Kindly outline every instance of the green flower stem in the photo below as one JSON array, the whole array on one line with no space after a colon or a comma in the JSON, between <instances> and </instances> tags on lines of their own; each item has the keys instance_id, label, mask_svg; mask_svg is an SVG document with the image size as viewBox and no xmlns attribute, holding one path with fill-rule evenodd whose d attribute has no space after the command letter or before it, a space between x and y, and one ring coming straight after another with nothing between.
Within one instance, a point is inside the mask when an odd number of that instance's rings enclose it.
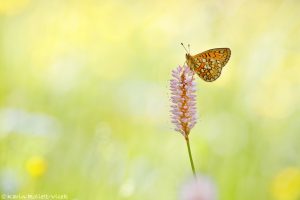
<instances>
[{"instance_id":1,"label":"green flower stem","mask_svg":"<svg viewBox=\"0 0 300 200\"><path fill-rule=\"evenodd\" d=\"M193 173L194 177L196 178L195 168L194 165L191 151L190 144L188 136L185 137L185 138L188 150L189 157L191 165L191 166Z\"/></svg>"}]
</instances>

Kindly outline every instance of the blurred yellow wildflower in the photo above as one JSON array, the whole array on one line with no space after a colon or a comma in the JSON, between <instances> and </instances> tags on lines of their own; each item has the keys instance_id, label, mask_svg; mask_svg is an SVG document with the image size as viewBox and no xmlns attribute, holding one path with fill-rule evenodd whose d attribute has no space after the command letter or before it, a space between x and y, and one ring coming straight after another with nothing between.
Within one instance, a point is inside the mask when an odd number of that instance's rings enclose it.
<instances>
[{"instance_id":1,"label":"blurred yellow wildflower","mask_svg":"<svg viewBox=\"0 0 300 200\"><path fill-rule=\"evenodd\" d=\"M33 177L39 177L43 175L45 173L47 166L45 159L43 157L35 156L33 157L32 157L27 161L26 166L28 173Z\"/></svg>"},{"instance_id":2,"label":"blurred yellow wildflower","mask_svg":"<svg viewBox=\"0 0 300 200\"><path fill-rule=\"evenodd\" d=\"M300 198L300 168L290 167L279 172L277 176L274 178L271 189L272 194L275 200L296 200Z\"/></svg>"}]
</instances>

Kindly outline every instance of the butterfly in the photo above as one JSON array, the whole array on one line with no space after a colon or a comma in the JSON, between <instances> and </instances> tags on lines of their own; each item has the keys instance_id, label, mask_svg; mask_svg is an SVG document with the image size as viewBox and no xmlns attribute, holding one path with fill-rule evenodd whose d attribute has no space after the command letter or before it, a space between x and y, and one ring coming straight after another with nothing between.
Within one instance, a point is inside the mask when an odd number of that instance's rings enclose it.
<instances>
[{"instance_id":1,"label":"butterfly","mask_svg":"<svg viewBox=\"0 0 300 200\"><path fill-rule=\"evenodd\" d=\"M181 43L187 52L186 55L186 62L189 67L196 73L197 73L199 77L205 81L210 82L215 81L221 74L222 69L227 63L230 58L231 54L231 50L228 48L216 48L208 50L193 56L188 52L182 43Z\"/></svg>"}]
</instances>

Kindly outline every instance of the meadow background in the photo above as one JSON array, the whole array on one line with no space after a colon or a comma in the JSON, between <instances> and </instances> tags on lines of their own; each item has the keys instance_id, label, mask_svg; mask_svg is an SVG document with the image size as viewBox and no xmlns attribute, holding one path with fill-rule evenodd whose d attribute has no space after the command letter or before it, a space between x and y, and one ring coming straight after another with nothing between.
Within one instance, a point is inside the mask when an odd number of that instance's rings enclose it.
<instances>
[{"instance_id":1,"label":"meadow background","mask_svg":"<svg viewBox=\"0 0 300 200\"><path fill-rule=\"evenodd\" d=\"M166 1L154 0L150 1L44 0L0 0L0 194L67 194L69 199L86 200L92 199L119 200L125 199L140 200L157 199L170 200L177 199L182 184L192 175L184 139L180 134L173 131L169 116L169 83L171 70L185 62L185 52L180 43L191 43L191 53L195 54L211 48L230 47L233 54L218 80L212 83L197 80L198 110L200 119L190 134L191 146L197 172L210 177L216 185L218 200L300 200L300 194L300 3L295 0L253 1L233 0L205 1Z\"/></svg>"}]
</instances>

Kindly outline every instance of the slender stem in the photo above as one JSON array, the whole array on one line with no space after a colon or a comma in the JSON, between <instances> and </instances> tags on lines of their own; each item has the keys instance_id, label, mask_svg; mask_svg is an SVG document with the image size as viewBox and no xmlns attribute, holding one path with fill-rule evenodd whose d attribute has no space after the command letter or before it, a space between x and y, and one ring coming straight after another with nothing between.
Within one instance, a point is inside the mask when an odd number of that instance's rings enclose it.
<instances>
[{"instance_id":1,"label":"slender stem","mask_svg":"<svg viewBox=\"0 0 300 200\"><path fill-rule=\"evenodd\" d=\"M194 165L191 151L190 144L188 136L185 137L185 138L188 150L189 157L191 165L191 166L193 173L194 177L196 178L195 168Z\"/></svg>"}]
</instances>

